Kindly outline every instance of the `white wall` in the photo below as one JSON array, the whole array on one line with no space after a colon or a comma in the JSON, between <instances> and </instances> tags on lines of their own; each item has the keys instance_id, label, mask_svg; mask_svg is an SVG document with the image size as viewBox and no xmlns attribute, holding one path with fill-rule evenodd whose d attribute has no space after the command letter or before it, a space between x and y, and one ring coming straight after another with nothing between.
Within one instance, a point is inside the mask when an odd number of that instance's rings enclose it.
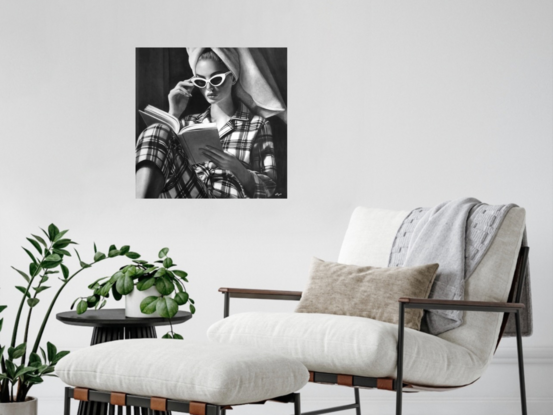
<instances>
[{"instance_id":1,"label":"white wall","mask_svg":"<svg viewBox=\"0 0 553 415\"><path fill-rule=\"evenodd\" d=\"M531 251L535 335L525 340L530 413L546 414L553 401L545 382L553 373L552 289L553 84L553 1L296 1L262 2L253 0L198 2L172 1L15 1L0 1L0 109L2 128L0 239L0 302L9 304L2 334L3 344L10 333L16 305L15 284L23 281L9 266L25 266L24 237L53 221L81 243L80 250L90 258L93 240L106 250L108 244L130 244L138 251L152 258L162 246L169 246L174 259L191 275L189 288L198 305L198 314L178 330L186 336L202 337L207 327L222 315L222 296L216 292L219 285L302 290L311 256L335 260L351 212L356 205L401 209L428 206L453 198L474 196L492 204L514 202L526 208ZM176 46L288 46L289 90L289 200L248 201L134 200L134 47ZM408 398L404 413L495 413L519 414L514 341L505 340L487 374L475 386L445 394L420 394ZM62 348L72 350L88 345L90 330L65 326L52 319L45 337ZM313 409L324 403L339 404L350 398L350 390L310 385L304 390L304 408ZM55 378L32 390L40 399L41 415L61 411L62 384ZM85 294L88 283L114 268L106 265L75 280L63 294L54 312L66 311L74 297ZM392 410L392 394L362 391L366 414ZM249 309L292 310L293 304L236 302L233 312ZM267 413L282 413L291 409L272 405ZM256 407L238 409L239 413L259 413Z\"/></svg>"}]
</instances>

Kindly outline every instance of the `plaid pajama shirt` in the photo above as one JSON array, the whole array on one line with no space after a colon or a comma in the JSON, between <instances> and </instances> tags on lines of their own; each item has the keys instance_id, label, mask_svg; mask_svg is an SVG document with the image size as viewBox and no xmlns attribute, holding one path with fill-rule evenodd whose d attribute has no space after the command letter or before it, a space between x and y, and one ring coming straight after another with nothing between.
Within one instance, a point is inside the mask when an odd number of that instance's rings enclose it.
<instances>
[{"instance_id":1,"label":"plaid pajama shirt","mask_svg":"<svg viewBox=\"0 0 553 415\"><path fill-rule=\"evenodd\" d=\"M237 157L251 174L255 184L252 195L248 195L240 182L230 171L221 169L212 162L190 165L184 150L172 130L161 124L154 124L144 130L137 141L136 152L136 167L139 168L141 163L148 161L153 162L161 171L165 179L165 183L159 198L265 198L273 196L276 186L276 168L271 128L269 122L265 118L252 114L244 104L241 102L236 112L218 132L223 150ZM181 122L182 126L197 123L210 122L210 107L204 113L186 116Z\"/></svg>"}]
</instances>

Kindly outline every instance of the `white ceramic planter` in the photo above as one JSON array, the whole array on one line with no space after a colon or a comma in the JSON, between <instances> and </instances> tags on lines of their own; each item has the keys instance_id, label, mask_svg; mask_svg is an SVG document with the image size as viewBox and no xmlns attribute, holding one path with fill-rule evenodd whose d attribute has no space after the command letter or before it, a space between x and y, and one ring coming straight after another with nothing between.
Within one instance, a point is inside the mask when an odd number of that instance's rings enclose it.
<instances>
[{"instance_id":1,"label":"white ceramic planter","mask_svg":"<svg viewBox=\"0 0 553 415\"><path fill-rule=\"evenodd\" d=\"M0 415L37 415L38 411L37 410L38 405L37 402L37 398L33 397L27 397L27 400L24 402L0 403Z\"/></svg>"},{"instance_id":2,"label":"white ceramic planter","mask_svg":"<svg viewBox=\"0 0 553 415\"><path fill-rule=\"evenodd\" d=\"M144 291L140 291L135 287L131 293L125 296L125 316L128 317L148 318L152 318L161 317L156 311L152 314L145 314L141 312L140 308L140 304L142 300L150 296L161 296L154 285L148 289Z\"/></svg>"}]
</instances>

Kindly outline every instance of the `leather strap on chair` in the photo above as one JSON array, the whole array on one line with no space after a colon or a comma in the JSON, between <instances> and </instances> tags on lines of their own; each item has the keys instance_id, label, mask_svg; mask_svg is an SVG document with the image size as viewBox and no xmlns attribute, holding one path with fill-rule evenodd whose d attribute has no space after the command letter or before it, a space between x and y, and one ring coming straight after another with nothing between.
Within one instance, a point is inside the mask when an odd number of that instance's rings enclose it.
<instances>
[{"instance_id":1,"label":"leather strap on chair","mask_svg":"<svg viewBox=\"0 0 553 415\"><path fill-rule=\"evenodd\" d=\"M393 379L390 379L380 378L378 379L377 380L377 389L380 389L392 391L394 390L393 385Z\"/></svg>"},{"instance_id":2,"label":"leather strap on chair","mask_svg":"<svg viewBox=\"0 0 553 415\"><path fill-rule=\"evenodd\" d=\"M192 401L189 405L189 414L192 415L206 415L206 403L200 402L196 402Z\"/></svg>"},{"instance_id":3,"label":"leather strap on chair","mask_svg":"<svg viewBox=\"0 0 553 415\"><path fill-rule=\"evenodd\" d=\"M74 390L73 398L76 400L83 401L88 401L89 389L76 387Z\"/></svg>"},{"instance_id":4,"label":"leather strap on chair","mask_svg":"<svg viewBox=\"0 0 553 415\"><path fill-rule=\"evenodd\" d=\"M353 386L353 376L351 375L337 375L337 384L340 385L345 386L349 386L349 387Z\"/></svg>"},{"instance_id":5,"label":"leather strap on chair","mask_svg":"<svg viewBox=\"0 0 553 415\"><path fill-rule=\"evenodd\" d=\"M113 405L122 406L126 406L126 395L125 393L111 392L110 397L110 404Z\"/></svg>"},{"instance_id":6,"label":"leather strap on chair","mask_svg":"<svg viewBox=\"0 0 553 415\"><path fill-rule=\"evenodd\" d=\"M155 397L151 397L150 402L150 409L156 411L166 411L167 409L167 399L165 398Z\"/></svg>"},{"instance_id":7,"label":"leather strap on chair","mask_svg":"<svg viewBox=\"0 0 553 415\"><path fill-rule=\"evenodd\" d=\"M309 372L309 382L314 382L314 372L310 371Z\"/></svg>"}]
</instances>

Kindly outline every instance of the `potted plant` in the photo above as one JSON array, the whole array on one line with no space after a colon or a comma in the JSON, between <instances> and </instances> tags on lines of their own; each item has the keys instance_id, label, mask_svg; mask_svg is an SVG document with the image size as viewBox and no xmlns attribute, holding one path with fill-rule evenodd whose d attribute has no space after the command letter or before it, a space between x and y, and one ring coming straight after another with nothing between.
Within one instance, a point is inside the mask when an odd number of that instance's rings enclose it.
<instances>
[{"instance_id":1,"label":"potted plant","mask_svg":"<svg viewBox=\"0 0 553 415\"><path fill-rule=\"evenodd\" d=\"M58 351L55 345L49 342L46 343L46 350L41 346L44 332L54 306L60 295L69 282L84 270L105 259L106 256L96 255L91 263L84 262L76 249L79 266L75 272L71 273L64 260L72 254L66 249L76 243L66 237L67 230L61 231L52 223L47 231L43 230L45 238L34 234L27 239L35 253L27 248L23 248L30 259L28 273L12 267L25 281L25 285L15 287L22 295L15 319L10 344L0 345L1 370L0 375L0 415L35 415L37 411L37 400L28 396L30 389L36 384L42 383L45 376L52 376L57 362L70 352ZM49 284L56 276L61 282L48 307L43 313L42 323L36 336L32 342L29 330L34 308L40 304L44 292L52 288ZM127 246L119 250L110 250L110 257L125 256L131 258L139 258L138 254L131 252ZM4 311L7 306L1 305L0 312ZM24 321L23 333L20 333L20 327ZM0 319L0 331L4 320Z\"/></svg>"},{"instance_id":2,"label":"potted plant","mask_svg":"<svg viewBox=\"0 0 553 415\"><path fill-rule=\"evenodd\" d=\"M190 298L185 286L188 281L186 272L173 268L177 266L168 255L169 248L164 248L159 251L158 259L152 263L139 259L139 254L128 255L128 247L123 247L119 250L114 246L110 246L108 256L118 256L122 251L132 259L132 263L123 267L110 276L106 276L95 281L87 287L93 291L91 295L76 298L71 306L72 310L76 304L77 314L84 314L89 308L102 309L110 295L118 302L124 295L126 302L126 317L161 317L171 319L178 311L179 307L188 303L190 312L194 315L195 311L194 299ZM174 332L171 324L171 329L163 338L182 339L182 336ZM104 253L96 252L94 258L99 260L107 257Z\"/></svg>"}]
</instances>

